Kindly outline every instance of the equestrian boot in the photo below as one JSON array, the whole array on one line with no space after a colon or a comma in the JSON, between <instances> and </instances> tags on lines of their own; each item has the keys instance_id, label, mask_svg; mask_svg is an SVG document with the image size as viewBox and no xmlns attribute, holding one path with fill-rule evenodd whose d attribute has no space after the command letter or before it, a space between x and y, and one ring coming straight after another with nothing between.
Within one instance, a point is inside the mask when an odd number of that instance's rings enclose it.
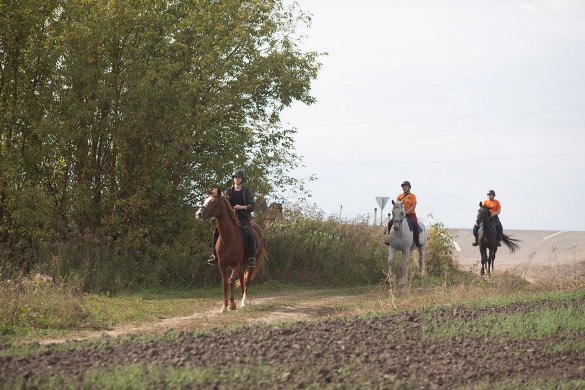
<instances>
[{"instance_id":1,"label":"equestrian boot","mask_svg":"<svg viewBox=\"0 0 585 390\"><path fill-rule=\"evenodd\" d=\"M250 257L248 261L248 267L251 268L255 268L256 266L256 258L254 257Z\"/></svg>"},{"instance_id":2,"label":"equestrian boot","mask_svg":"<svg viewBox=\"0 0 585 390\"><path fill-rule=\"evenodd\" d=\"M217 228L217 226L214 231L213 235L212 252L210 257L207 261L209 265L216 265L217 263L217 256L215 248L215 246L219 236L219 232Z\"/></svg>"},{"instance_id":3,"label":"equestrian boot","mask_svg":"<svg viewBox=\"0 0 585 390\"><path fill-rule=\"evenodd\" d=\"M416 235L414 238L415 245L418 247L422 247L423 245L420 240L420 235Z\"/></svg>"},{"instance_id":4,"label":"equestrian boot","mask_svg":"<svg viewBox=\"0 0 585 390\"><path fill-rule=\"evenodd\" d=\"M477 246L479 245L478 238L475 238L475 240L472 244L472 246Z\"/></svg>"},{"instance_id":5,"label":"equestrian boot","mask_svg":"<svg viewBox=\"0 0 585 390\"><path fill-rule=\"evenodd\" d=\"M257 252L257 245L254 232L253 231L251 227L249 227L247 232L249 251L249 253L251 256L248 261L248 267L251 268L255 268L256 266L256 258L254 257Z\"/></svg>"},{"instance_id":6,"label":"equestrian boot","mask_svg":"<svg viewBox=\"0 0 585 390\"><path fill-rule=\"evenodd\" d=\"M207 261L209 265L216 265L217 263L217 259L214 253L212 253L210 257Z\"/></svg>"},{"instance_id":7,"label":"equestrian boot","mask_svg":"<svg viewBox=\"0 0 585 390\"><path fill-rule=\"evenodd\" d=\"M212 252L210 257L207 261L209 265L216 265L217 263L217 257L215 249L216 248L212 248Z\"/></svg>"}]
</instances>

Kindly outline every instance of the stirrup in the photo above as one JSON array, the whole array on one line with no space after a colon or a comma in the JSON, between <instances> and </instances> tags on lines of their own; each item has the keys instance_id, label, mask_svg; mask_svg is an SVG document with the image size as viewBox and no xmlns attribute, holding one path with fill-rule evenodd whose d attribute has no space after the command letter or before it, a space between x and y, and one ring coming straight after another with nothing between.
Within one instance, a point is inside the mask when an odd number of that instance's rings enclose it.
<instances>
[{"instance_id":1,"label":"stirrup","mask_svg":"<svg viewBox=\"0 0 585 390\"><path fill-rule=\"evenodd\" d=\"M254 257L250 257L248 261L248 267L251 268L255 268L256 266L256 259Z\"/></svg>"},{"instance_id":2,"label":"stirrup","mask_svg":"<svg viewBox=\"0 0 585 390\"><path fill-rule=\"evenodd\" d=\"M217 264L217 259L215 255L211 255L211 256L207 261L209 265L213 265Z\"/></svg>"}]
</instances>

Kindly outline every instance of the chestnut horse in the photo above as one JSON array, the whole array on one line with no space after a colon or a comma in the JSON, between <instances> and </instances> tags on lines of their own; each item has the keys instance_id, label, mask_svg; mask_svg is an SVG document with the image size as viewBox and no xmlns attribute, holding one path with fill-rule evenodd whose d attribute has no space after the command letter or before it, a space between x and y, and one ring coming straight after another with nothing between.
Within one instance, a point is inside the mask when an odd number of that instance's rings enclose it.
<instances>
[{"instance_id":1,"label":"chestnut horse","mask_svg":"<svg viewBox=\"0 0 585 390\"><path fill-rule=\"evenodd\" d=\"M234 284L238 278L242 295L241 307L247 307L247 292L252 278L261 268L266 261L267 255L264 245L262 229L252 220L250 224L256 236L257 244L257 251L255 255L258 265L254 268L247 268L248 257L244 249L244 236L238 219L227 197L222 194L220 188L215 188L210 191L207 198L196 214L197 219L207 219L216 217L219 236L215 246L219 268L222 278L222 286L224 298L224 305L222 309L222 313L227 311L228 305L228 284L230 289L229 299L230 303L229 309L233 310L237 308L234 299ZM227 275L228 268L231 268L231 274L228 281Z\"/></svg>"},{"instance_id":2,"label":"chestnut horse","mask_svg":"<svg viewBox=\"0 0 585 390\"><path fill-rule=\"evenodd\" d=\"M479 203L480 208L479 208L476 220L476 224L480 227L478 239L481 258L481 275L485 275L486 270L489 277L493 270L497 251L496 228L490 220L491 215L488 206L483 206L481 201ZM519 249L518 243L520 241L503 234L502 237L502 241L512 253Z\"/></svg>"}]
</instances>

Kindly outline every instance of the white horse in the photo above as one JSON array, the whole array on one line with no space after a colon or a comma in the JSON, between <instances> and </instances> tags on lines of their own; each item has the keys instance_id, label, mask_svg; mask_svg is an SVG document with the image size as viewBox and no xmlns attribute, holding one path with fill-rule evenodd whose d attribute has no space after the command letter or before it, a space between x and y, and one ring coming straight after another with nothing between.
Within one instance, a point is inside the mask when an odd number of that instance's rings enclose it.
<instances>
[{"instance_id":1,"label":"white horse","mask_svg":"<svg viewBox=\"0 0 585 390\"><path fill-rule=\"evenodd\" d=\"M427 231L425 226L419 222L422 231L420 232L419 239L423 246L417 247L414 242L413 233L406 218L403 202L392 200L393 207L392 211L393 225L389 232L388 280L387 278L388 283L393 284L393 277L392 268L395 252L402 251L402 258L401 273L399 285L403 285L406 283L408 270L408 261L411 251L416 247L419 253L419 265L422 277L426 274L424 258L424 246L427 235Z\"/></svg>"}]
</instances>

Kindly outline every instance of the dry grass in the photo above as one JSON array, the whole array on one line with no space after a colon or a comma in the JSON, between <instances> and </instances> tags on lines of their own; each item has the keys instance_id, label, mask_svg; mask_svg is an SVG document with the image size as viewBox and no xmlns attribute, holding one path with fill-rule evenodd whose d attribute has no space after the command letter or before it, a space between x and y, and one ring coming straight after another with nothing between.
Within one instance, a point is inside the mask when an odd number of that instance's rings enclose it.
<instances>
[{"instance_id":1,"label":"dry grass","mask_svg":"<svg viewBox=\"0 0 585 390\"><path fill-rule=\"evenodd\" d=\"M68 329L79 326L88 317L89 313L84 304L82 294L73 286L54 282L50 276L37 273L33 276L9 280L0 281L0 336L26 334L31 329Z\"/></svg>"}]
</instances>

